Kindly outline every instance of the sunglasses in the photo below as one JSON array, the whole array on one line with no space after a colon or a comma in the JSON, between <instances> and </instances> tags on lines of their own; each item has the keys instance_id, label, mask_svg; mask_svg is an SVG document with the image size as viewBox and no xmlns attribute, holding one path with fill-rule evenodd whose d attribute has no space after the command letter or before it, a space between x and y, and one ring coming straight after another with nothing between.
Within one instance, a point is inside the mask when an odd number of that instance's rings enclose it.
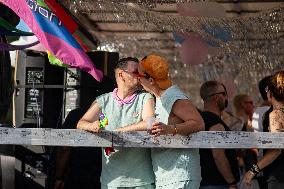
<instances>
[{"instance_id":1,"label":"sunglasses","mask_svg":"<svg viewBox=\"0 0 284 189\"><path fill-rule=\"evenodd\" d=\"M253 101L243 101L247 104L249 104L253 105Z\"/></svg>"},{"instance_id":2,"label":"sunglasses","mask_svg":"<svg viewBox=\"0 0 284 189\"><path fill-rule=\"evenodd\" d=\"M219 92L211 94L208 96L213 96L218 94L222 94L223 96L227 96L227 92L223 91L225 92Z\"/></svg>"},{"instance_id":3,"label":"sunglasses","mask_svg":"<svg viewBox=\"0 0 284 189\"><path fill-rule=\"evenodd\" d=\"M265 89L266 94L269 90L268 85Z\"/></svg>"},{"instance_id":4,"label":"sunglasses","mask_svg":"<svg viewBox=\"0 0 284 189\"><path fill-rule=\"evenodd\" d=\"M139 70L137 70L131 72L127 70L122 70L125 72L131 75L134 75L138 77L143 77L145 76L141 74L137 71Z\"/></svg>"},{"instance_id":5,"label":"sunglasses","mask_svg":"<svg viewBox=\"0 0 284 189\"><path fill-rule=\"evenodd\" d=\"M138 70L136 70L132 72L126 71L128 70L122 70L125 71L127 73L135 75L136 77L148 79L150 78L150 75L146 73L141 74L141 72L140 74Z\"/></svg>"}]
</instances>

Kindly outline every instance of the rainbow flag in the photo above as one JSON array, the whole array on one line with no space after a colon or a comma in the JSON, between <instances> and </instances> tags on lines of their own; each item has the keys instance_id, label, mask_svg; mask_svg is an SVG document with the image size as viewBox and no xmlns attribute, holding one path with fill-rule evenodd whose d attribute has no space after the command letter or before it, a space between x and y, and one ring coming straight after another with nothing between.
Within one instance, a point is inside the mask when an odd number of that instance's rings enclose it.
<instances>
[{"instance_id":1,"label":"rainbow flag","mask_svg":"<svg viewBox=\"0 0 284 189\"><path fill-rule=\"evenodd\" d=\"M37 37L44 47L54 55L60 60L66 64L70 65L71 67L75 67L85 71L92 75L96 80L101 81L103 74L101 71L96 69L94 65L90 59L86 54L80 45L68 30L57 17L42 0L0 0L0 2L4 4L13 10L18 16L22 18L32 31Z\"/></svg>"},{"instance_id":2,"label":"rainbow flag","mask_svg":"<svg viewBox=\"0 0 284 189\"><path fill-rule=\"evenodd\" d=\"M77 24L73 19L65 10L56 0L44 0L44 1L49 8L51 10L52 10L59 20L61 20L63 24L68 30L80 45L83 49L85 52L95 48L95 45L79 30L79 26Z\"/></svg>"}]
</instances>

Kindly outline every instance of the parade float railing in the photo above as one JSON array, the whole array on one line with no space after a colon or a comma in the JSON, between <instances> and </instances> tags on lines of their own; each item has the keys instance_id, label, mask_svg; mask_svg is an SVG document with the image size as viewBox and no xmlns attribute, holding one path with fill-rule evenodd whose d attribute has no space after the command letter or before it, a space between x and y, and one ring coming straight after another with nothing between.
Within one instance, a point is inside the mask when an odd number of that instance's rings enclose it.
<instances>
[{"instance_id":1,"label":"parade float railing","mask_svg":"<svg viewBox=\"0 0 284 189\"><path fill-rule=\"evenodd\" d=\"M255 132L238 132L234 131L230 132L226 131L208 132L203 131L186 136L164 136L154 137L146 132L114 132L104 131L100 133L94 133L76 129L60 129L38 128L16 128L0 127L0 145L34 145L51 146L98 147L132 147L155 148L234 148L247 148L280 149L284 148L284 132L275 133L263 132L253 133Z\"/></svg>"}]
</instances>

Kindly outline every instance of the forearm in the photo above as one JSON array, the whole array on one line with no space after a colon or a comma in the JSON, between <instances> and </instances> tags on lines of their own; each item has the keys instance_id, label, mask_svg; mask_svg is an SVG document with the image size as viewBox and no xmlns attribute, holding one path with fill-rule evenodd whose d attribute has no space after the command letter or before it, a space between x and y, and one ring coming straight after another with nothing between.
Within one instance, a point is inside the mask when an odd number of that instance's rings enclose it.
<instances>
[{"instance_id":1,"label":"forearm","mask_svg":"<svg viewBox=\"0 0 284 189\"><path fill-rule=\"evenodd\" d=\"M233 174L229 163L226 157L222 156L221 156L217 158L214 158L216 165L219 171L223 177L225 179L227 183L231 183L236 181L236 180Z\"/></svg>"},{"instance_id":2,"label":"forearm","mask_svg":"<svg viewBox=\"0 0 284 189\"><path fill-rule=\"evenodd\" d=\"M273 150L268 150L263 157L257 164L257 166L253 165L250 170L246 173L244 177L245 181L247 184L251 184L252 179L256 176L255 175L259 173L260 171L261 170L270 164L280 155L281 151L282 150L271 149Z\"/></svg>"},{"instance_id":3,"label":"forearm","mask_svg":"<svg viewBox=\"0 0 284 189\"><path fill-rule=\"evenodd\" d=\"M134 124L123 127L118 128L114 131L120 131L120 132L124 131L122 132L131 131L146 131L147 129L146 121L141 121L141 122Z\"/></svg>"},{"instance_id":4,"label":"forearm","mask_svg":"<svg viewBox=\"0 0 284 189\"><path fill-rule=\"evenodd\" d=\"M270 149L265 153L263 157L257 164L260 169L261 170L272 163L281 153L281 149ZM283 127L281 121L281 120L278 113L276 113L278 112L273 110L269 115L270 130L272 133L277 132L279 132L278 129L282 129ZM282 117L282 112L281 115Z\"/></svg>"},{"instance_id":5,"label":"forearm","mask_svg":"<svg viewBox=\"0 0 284 189\"><path fill-rule=\"evenodd\" d=\"M88 130L91 124L92 123L88 121L83 119L80 119L77 125L77 129Z\"/></svg>"},{"instance_id":6,"label":"forearm","mask_svg":"<svg viewBox=\"0 0 284 189\"><path fill-rule=\"evenodd\" d=\"M281 150L279 149L270 149L272 150L268 150L264 155L262 159L260 160L259 161L257 164L260 169L261 170L272 163L276 158L277 160L277 157L281 154Z\"/></svg>"},{"instance_id":7,"label":"forearm","mask_svg":"<svg viewBox=\"0 0 284 189\"><path fill-rule=\"evenodd\" d=\"M99 125L99 121L90 122L90 121L83 119L79 120L79 121L77 125L77 129L81 129L83 130L95 132L99 132L100 130Z\"/></svg>"},{"instance_id":8,"label":"forearm","mask_svg":"<svg viewBox=\"0 0 284 189\"><path fill-rule=\"evenodd\" d=\"M77 128L80 129L95 132L99 132L100 130L100 125L99 121L101 112L101 110L99 106L95 101L88 110L79 121L77 125Z\"/></svg>"},{"instance_id":9,"label":"forearm","mask_svg":"<svg viewBox=\"0 0 284 189\"><path fill-rule=\"evenodd\" d=\"M65 175L66 169L66 167L68 160L71 148L72 147L58 147L56 158L56 163L55 178L58 179L63 179Z\"/></svg>"},{"instance_id":10,"label":"forearm","mask_svg":"<svg viewBox=\"0 0 284 189\"><path fill-rule=\"evenodd\" d=\"M204 130L204 124L202 121L201 123L197 121L193 120L189 120L191 121L187 121L183 123L175 124L176 128L177 134L184 135L184 136L188 135L192 133L198 132Z\"/></svg>"}]
</instances>

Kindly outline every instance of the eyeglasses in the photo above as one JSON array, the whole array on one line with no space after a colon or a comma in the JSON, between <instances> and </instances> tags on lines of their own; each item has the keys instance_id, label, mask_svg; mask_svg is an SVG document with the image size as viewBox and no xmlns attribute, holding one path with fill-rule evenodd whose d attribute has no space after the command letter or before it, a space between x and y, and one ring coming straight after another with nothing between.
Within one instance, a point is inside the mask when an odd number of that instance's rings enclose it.
<instances>
[{"instance_id":1,"label":"eyeglasses","mask_svg":"<svg viewBox=\"0 0 284 189\"><path fill-rule=\"evenodd\" d=\"M268 85L265 89L266 94L269 90Z\"/></svg>"},{"instance_id":2,"label":"eyeglasses","mask_svg":"<svg viewBox=\"0 0 284 189\"><path fill-rule=\"evenodd\" d=\"M138 72L140 71L136 70L132 72L130 72L126 70L123 70L127 73L132 74L136 76L136 77L148 79L150 78L150 75L146 73L144 73L142 74Z\"/></svg>"},{"instance_id":3,"label":"eyeglasses","mask_svg":"<svg viewBox=\"0 0 284 189\"><path fill-rule=\"evenodd\" d=\"M137 71L139 70L135 70L131 72L127 70L122 70L125 72L131 75L135 75L137 77L143 77L145 76L141 74Z\"/></svg>"},{"instance_id":4,"label":"eyeglasses","mask_svg":"<svg viewBox=\"0 0 284 189\"><path fill-rule=\"evenodd\" d=\"M213 96L218 94L222 94L223 96L227 96L227 94L224 90L224 92L219 92L208 95L209 96Z\"/></svg>"},{"instance_id":5,"label":"eyeglasses","mask_svg":"<svg viewBox=\"0 0 284 189\"><path fill-rule=\"evenodd\" d=\"M249 104L253 105L253 101L243 101L247 104Z\"/></svg>"}]
</instances>

